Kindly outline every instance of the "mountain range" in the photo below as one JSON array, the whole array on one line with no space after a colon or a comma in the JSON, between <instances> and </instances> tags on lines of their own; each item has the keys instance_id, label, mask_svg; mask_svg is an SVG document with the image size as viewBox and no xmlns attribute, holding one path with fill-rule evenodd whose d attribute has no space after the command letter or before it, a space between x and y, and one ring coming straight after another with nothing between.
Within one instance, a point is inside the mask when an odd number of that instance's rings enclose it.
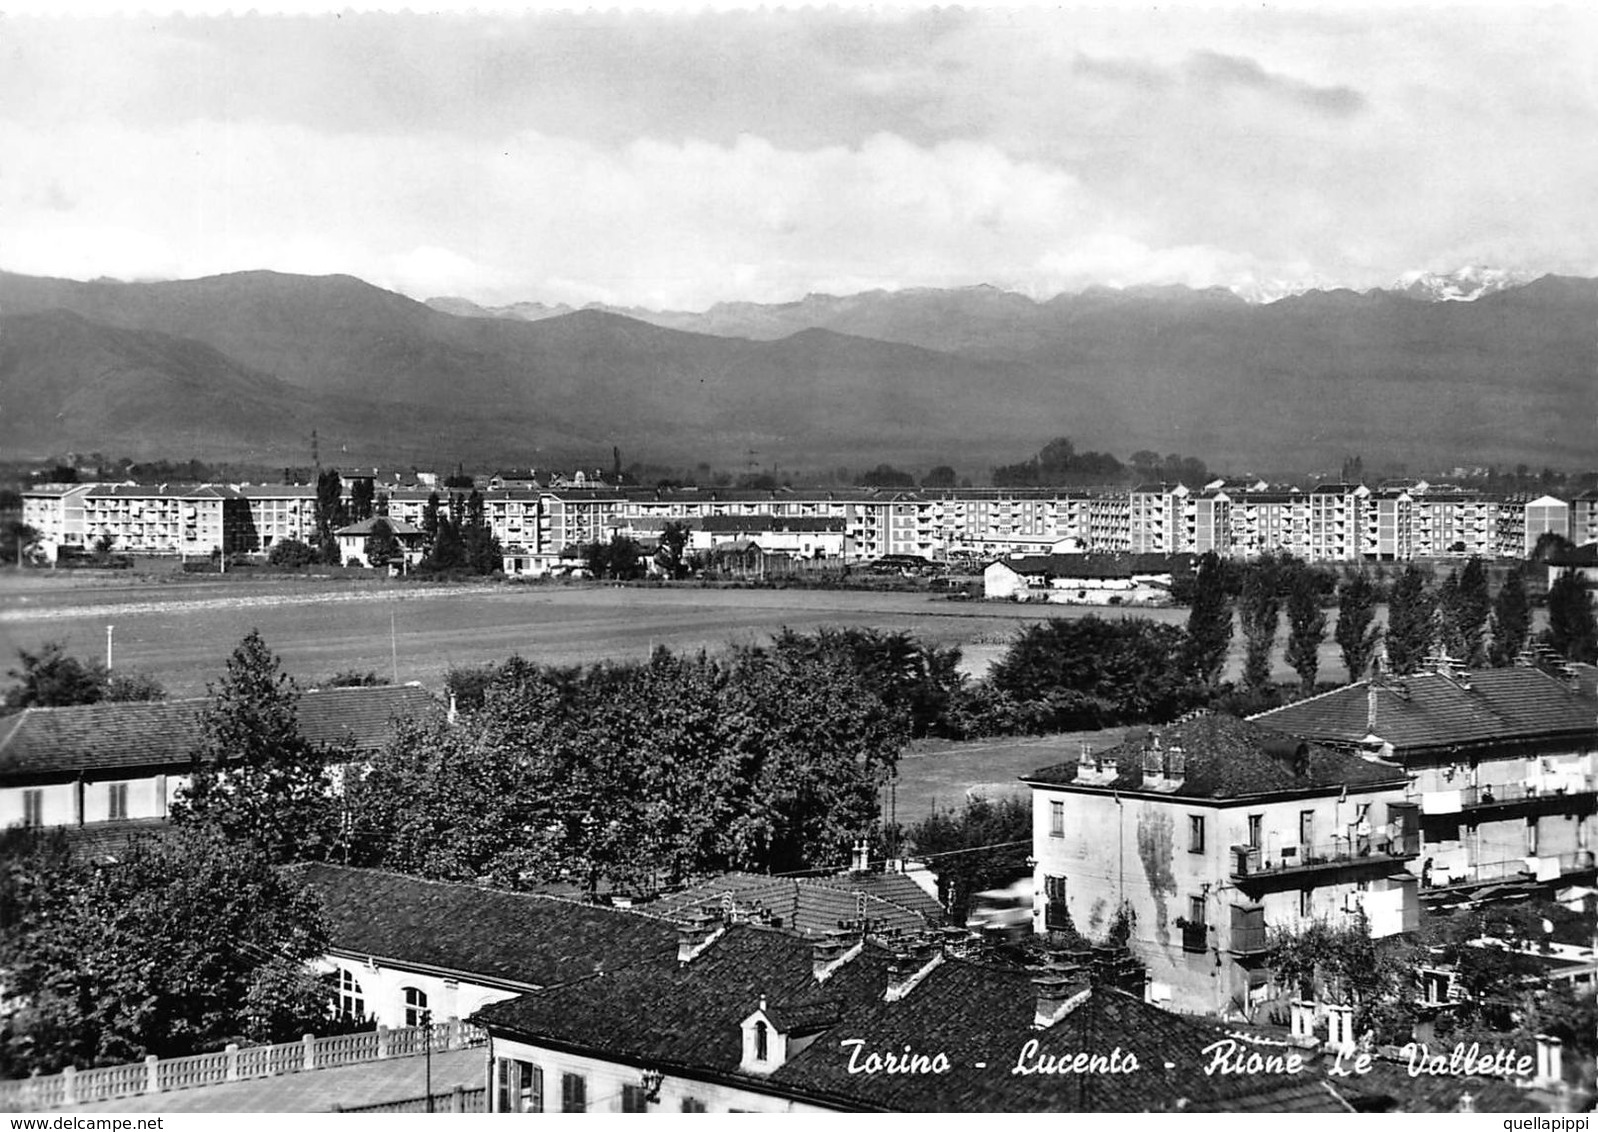
<instances>
[{"instance_id":1,"label":"mountain range","mask_svg":"<svg viewBox=\"0 0 1598 1132\"><path fill-rule=\"evenodd\" d=\"M980 482L989 467L1027 457L1055 435L1122 456L1142 448L1200 456L1216 469L1333 469L1348 453L1428 467L1466 463L1590 466L1598 407L1598 280L1550 276L1526 282L1496 272L1439 281L1416 276L1395 289L1310 291L1258 305L1222 289L1100 288L1040 301L990 287L819 295L784 304L725 303L700 313L548 307L531 303L489 310L456 298L417 302L350 277L248 272L167 283L82 282L0 273L0 447L22 456L66 451L305 464L314 427L326 462L530 463L543 468L605 460L614 444L633 460L742 466L748 453L790 469L948 463Z\"/></svg>"}]
</instances>

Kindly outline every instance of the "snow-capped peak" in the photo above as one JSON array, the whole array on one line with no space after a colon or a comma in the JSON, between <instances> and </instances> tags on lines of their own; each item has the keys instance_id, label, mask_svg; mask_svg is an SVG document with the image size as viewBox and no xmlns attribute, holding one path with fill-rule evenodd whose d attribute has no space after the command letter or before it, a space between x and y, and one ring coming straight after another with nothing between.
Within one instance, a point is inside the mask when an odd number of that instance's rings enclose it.
<instances>
[{"instance_id":1,"label":"snow-capped peak","mask_svg":"<svg viewBox=\"0 0 1598 1132\"><path fill-rule=\"evenodd\" d=\"M1469 265L1447 274L1419 271L1405 272L1389 289L1395 292L1422 301L1471 301L1498 291L1520 286L1532 280L1532 273L1474 265Z\"/></svg>"}]
</instances>

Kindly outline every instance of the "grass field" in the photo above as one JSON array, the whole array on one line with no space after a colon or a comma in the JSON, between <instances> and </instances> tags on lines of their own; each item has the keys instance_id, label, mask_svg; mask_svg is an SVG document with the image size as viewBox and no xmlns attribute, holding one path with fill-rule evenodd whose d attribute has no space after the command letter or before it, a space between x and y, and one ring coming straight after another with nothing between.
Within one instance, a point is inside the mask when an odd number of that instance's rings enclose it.
<instances>
[{"instance_id":1,"label":"grass field","mask_svg":"<svg viewBox=\"0 0 1598 1132\"><path fill-rule=\"evenodd\" d=\"M176 578L7 571L0 574L0 657L9 662L19 650L59 639L77 656L104 658L107 626L114 626L114 666L141 670L159 679L174 696L203 694L239 638L257 627L291 673L308 686L344 670L371 671L438 689L451 666L501 661L514 653L537 662L561 665L644 659L656 645L679 651L722 650L733 644L764 643L785 626L805 632L823 626L862 625L909 632L924 640L965 649L968 671L979 673L1000 654L1019 626L1048 617L1080 617L1096 611L1074 607L950 601L922 594L846 591L615 587L589 583L537 585L450 585L287 578ZM1345 675L1330 639L1320 653L1323 680ZM1134 614L1177 623L1186 621L1186 609L1154 609ZM1234 633L1230 670L1240 669L1242 638ZM1284 680L1293 676L1277 651L1276 673Z\"/></svg>"},{"instance_id":2,"label":"grass field","mask_svg":"<svg viewBox=\"0 0 1598 1132\"><path fill-rule=\"evenodd\" d=\"M449 667L501 661L514 653L540 663L564 665L645 659L655 645L686 652L764 643L785 626L802 631L852 625L907 631L926 641L963 647L969 672L979 673L999 655L1020 626L1048 617L1082 617L1093 609L950 601L919 594L852 591L637 588L584 584L447 586L368 580L261 579L0 572L0 664L9 669L18 651L59 639L74 655L104 659L107 625L114 625L115 668L140 670L159 679L173 696L201 695L222 670L235 644L256 627L303 687L345 670L369 671L440 690ZM903 755L893 808L900 823L909 826L938 808L961 807L969 790L992 796L1027 794L1017 776L1077 756L1084 741L1097 749L1121 741L1119 729L1084 734L915 745ZM1321 650L1322 679L1346 677L1331 639ZM1183 624L1187 609L1137 611L1137 615ZM1236 632L1228 667L1234 677L1241 668L1242 637ZM1293 678L1277 648L1277 678Z\"/></svg>"}]
</instances>

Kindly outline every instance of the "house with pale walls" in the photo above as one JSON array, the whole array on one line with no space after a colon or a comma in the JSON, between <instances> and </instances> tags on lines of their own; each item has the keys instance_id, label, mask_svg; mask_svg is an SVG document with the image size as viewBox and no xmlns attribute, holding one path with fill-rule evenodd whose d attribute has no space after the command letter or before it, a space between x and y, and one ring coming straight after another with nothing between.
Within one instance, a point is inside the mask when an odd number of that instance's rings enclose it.
<instances>
[{"instance_id":1,"label":"house with pale walls","mask_svg":"<svg viewBox=\"0 0 1598 1132\"><path fill-rule=\"evenodd\" d=\"M1253 717L1258 723L1346 753L1379 759L1401 768L1410 780L1409 795L1420 807L1422 892L1462 891L1485 884L1520 883L1535 888L1594 883L1594 849L1598 847L1598 697L1575 674L1555 674L1528 665L1471 672L1440 657L1430 669L1403 677L1384 676L1363 681Z\"/></svg>"},{"instance_id":2,"label":"house with pale walls","mask_svg":"<svg viewBox=\"0 0 1598 1132\"><path fill-rule=\"evenodd\" d=\"M675 924L658 916L601 907L559 897L424 879L395 873L329 864L307 864L294 868L300 880L321 901L330 934L330 947L315 967L329 985L335 1008L341 1014L391 1027L418 1025L425 1009L436 1020L468 1017L484 1005L545 987L602 976L674 949L678 933Z\"/></svg>"},{"instance_id":3,"label":"house with pale walls","mask_svg":"<svg viewBox=\"0 0 1598 1132\"><path fill-rule=\"evenodd\" d=\"M0 826L65 827L73 841L92 856L115 852L134 836L164 828L171 804L192 773L192 757L203 739L202 716L212 701L198 698L162 701L103 703L71 707L31 708L0 720ZM327 689L303 693L296 705L301 733L311 744L340 760L358 759L385 746L397 719L417 718L438 709L433 697L417 684Z\"/></svg>"},{"instance_id":4,"label":"house with pale walls","mask_svg":"<svg viewBox=\"0 0 1598 1132\"><path fill-rule=\"evenodd\" d=\"M334 532L342 564L348 566L367 566L367 542L379 531L379 523L386 527L401 551L400 558L405 568L414 567L425 555L426 532L420 527L401 519L378 515L341 528Z\"/></svg>"},{"instance_id":5,"label":"house with pale walls","mask_svg":"<svg viewBox=\"0 0 1598 1132\"><path fill-rule=\"evenodd\" d=\"M1041 936L1057 930L1102 939L1118 928L1149 972L1149 1000L1179 1011L1253 1020L1279 995L1265 964L1269 928L1293 929L1317 920L1351 921L1363 913L1376 937L1410 930L1418 923L1417 877L1407 869L1420 849L1418 805L1406 797L1407 777L1400 769L1230 717L1205 714L1133 734L1116 747L1080 755L1023 777L1033 797L1034 929Z\"/></svg>"},{"instance_id":6,"label":"house with pale walls","mask_svg":"<svg viewBox=\"0 0 1598 1132\"><path fill-rule=\"evenodd\" d=\"M1100 606L1169 604L1175 575L1193 568L1190 556L1151 554L1110 555L1058 553L1002 559L989 564L984 571L984 596L989 599Z\"/></svg>"}]
</instances>

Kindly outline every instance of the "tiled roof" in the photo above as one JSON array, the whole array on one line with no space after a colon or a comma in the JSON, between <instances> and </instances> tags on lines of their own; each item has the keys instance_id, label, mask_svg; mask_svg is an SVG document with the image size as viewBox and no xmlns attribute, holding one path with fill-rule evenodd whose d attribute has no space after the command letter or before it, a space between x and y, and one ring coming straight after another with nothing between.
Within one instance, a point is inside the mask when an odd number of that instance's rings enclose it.
<instances>
[{"instance_id":1,"label":"tiled roof","mask_svg":"<svg viewBox=\"0 0 1598 1132\"><path fill-rule=\"evenodd\" d=\"M809 942L771 929L739 924L727 930L689 963L639 966L569 986L535 992L483 1008L474 1018L497 1034L553 1043L667 1072L722 1080L842 1109L917 1111L1163 1111L1188 1110L1347 1111L1316 1075L1206 1076L1204 1047L1223 1037L1212 1025L1171 1014L1117 991L1098 988L1068 1016L1046 1031L1033 1029L1037 993L1027 972L952 958L939 961L898 1001L885 1001L890 955L873 941L820 984L814 977ZM742 1022L764 999L774 1024L821 1025L835 1011L836 1023L765 1078L739 1073ZM1127 1074L1012 1074L1033 1039L1040 1057L1121 1052L1136 1057L1139 1069ZM945 1054L950 1070L940 1074L850 1073L855 1038L864 1041L859 1057L872 1052Z\"/></svg>"},{"instance_id":2,"label":"tiled roof","mask_svg":"<svg viewBox=\"0 0 1598 1132\"><path fill-rule=\"evenodd\" d=\"M30 708L12 717L0 718L0 779L16 776L73 775L84 771L160 767L186 771L203 737L201 717L211 700L196 698L166 701L111 703L55 708ZM301 734L314 745L372 750L386 744L394 718L418 717L437 708L430 694L418 685L326 689L302 694L298 707Z\"/></svg>"},{"instance_id":3,"label":"tiled roof","mask_svg":"<svg viewBox=\"0 0 1598 1132\"><path fill-rule=\"evenodd\" d=\"M423 529L402 519L383 516L375 516L336 530L334 535L350 537L371 535L379 522L385 522L396 537L408 537L421 536L426 533Z\"/></svg>"},{"instance_id":4,"label":"tiled roof","mask_svg":"<svg viewBox=\"0 0 1598 1132\"><path fill-rule=\"evenodd\" d=\"M676 925L652 915L590 905L555 897L415 878L394 873L315 863L299 868L300 877L322 899L335 949L355 954L534 987L553 986L636 963L676 963L678 932Z\"/></svg>"},{"instance_id":5,"label":"tiled roof","mask_svg":"<svg viewBox=\"0 0 1598 1132\"><path fill-rule=\"evenodd\" d=\"M1186 768L1181 785L1167 793L1174 797L1219 799L1340 786L1360 787L1401 786L1407 781L1401 770L1320 746L1306 744L1302 764L1283 732L1224 715L1204 714L1153 731L1149 737L1130 739L1100 754L1118 755L1118 776L1109 782L1078 784L1079 763L1074 760L1039 769L1023 780L1044 785L1090 785L1098 789L1143 792L1143 755L1146 743L1156 738L1164 750L1181 747ZM1274 745L1279 753L1272 753L1267 744Z\"/></svg>"},{"instance_id":6,"label":"tiled roof","mask_svg":"<svg viewBox=\"0 0 1598 1132\"><path fill-rule=\"evenodd\" d=\"M1018 574L1066 578L1127 578L1134 575L1167 574L1191 568L1191 555L1137 554L1057 554L1023 556L1000 560L996 565L1003 565Z\"/></svg>"},{"instance_id":7,"label":"tiled roof","mask_svg":"<svg viewBox=\"0 0 1598 1132\"><path fill-rule=\"evenodd\" d=\"M856 920L860 913L860 896L865 898L866 916L889 930L913 931L943 923L943 908L910 879L899 873L848 873L830 877L784 878L733 872L701 882L689 889L663 897L647 909L670 920L687 920L708 904L719 906L729 897L740 913L769 912L774 924L804 935L819 935L838 928L841 922Z\"/></svg>"},{"instance_id":8,"label":"tiled roof","mask_svg":"<svg viewBox=\"0 0 1598 1132\"><path fill-rule=\"evenodd\" d=\"M1517 667L1479 671L1464 678L1427 673L1385 680L1374 684L1375 718L1371 719L1372 682L1364 681L1253 717L1261 724L1321 742L1356 745L1372 733L1392 745L1396 754L1429 748L1598 735L1598 699L1537 668Z\"/></svg>"}]
</instances>

